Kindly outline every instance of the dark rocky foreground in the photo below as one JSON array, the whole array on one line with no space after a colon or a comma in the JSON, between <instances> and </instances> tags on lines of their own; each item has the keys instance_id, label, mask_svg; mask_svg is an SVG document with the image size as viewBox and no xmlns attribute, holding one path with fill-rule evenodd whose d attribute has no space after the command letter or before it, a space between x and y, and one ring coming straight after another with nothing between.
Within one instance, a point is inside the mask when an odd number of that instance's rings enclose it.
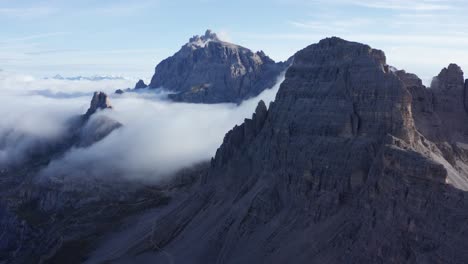
<instances>
[{"instance_id":1,"label":"dark rocky foreground","mask_svg":"<svg viewBox=\"0 0 468 264\"><path fill-rule=\"evenodd\" d=\"M120 128L122 124L105 116L95 115L99 110L112 109L107 95L101 92L96 92L91 101L90 106L85 114L72 118L68 123L68 128L61 138L55 139L37 146L30 151L29 155L22 164L10 166L1 169L0 174L0 263L81 263L89 250L90 243L97 235L113 226L120 217L126 216L133 210L165 202L166 198L158 190L136 184L121 183L117 181L111 184L105 183L75 182L71 181L66 182L51 178L58 175L48 175L41 177L38 173L52 161L61 157L72 148L81 148L89 146L103 139L115 130ZM77 257L70 260L73 256Z\"/></svg>"},{"instance_id":2,"label":"dark rocky foreground","mask_svg":"<svg viewBox=\"0 0 468 264\"><path fill-rule=\"evenodd\" d=\"M289 63L276 63L262 52L255 53L248 49L234 44L222 41L215 34L208 30L203 36L195 36L175 54L158 64L149 86L151 88L164 88L176 93L169 96L171 100L195 103L239 103L244 100L259 94L264 90L274 86L280 73L286 69Z\"/></svg>"},{"instance_id":3,"label":"dark rocky foreground","mask_svg":"<svg viewBox=\"0 0 468 264\"><path fill-rule=\"evenodd\" d=\"M182 172L171 184L156 187L116 182L111 188L100 183L78 194L53 185L48 192L27 181L17 186L14 193L1 199L17 206L0 207L0 230L6 230L0 236L13 238L11 245L1 240L2 257L12 263L82 263L421 263L467 263L468 255L465 246L468 242L468 146L466 85L460 68L453 64L442 70L428 90L416 75L396 70L386 64L385 54L366 45L329 37L298 52L273 103L268 107L261 101L252 118L228 132L210 165ZM69 201L66 206L61 203L45 201ZM97 195L100 199L85 199Z\"/></svg>"},{"instance_id":4,"label":"dark rocky foreground","mask_svg":"<svg viewBox=\"0 0 468 264\"><path fill-rule=\"evenodd\" d=\"M430 90L425 88L416 76L402 71L395 72L386 64L384 53L365 45L330 37L298 52L276 97L269 109L261 102L252 118L229 132L207 171L187 197L167 207L152 217L147 229L136 237L125 236L127 248L109 238L91 257L89 264L106 260L115 263L465 263L468 259L467 243L468 213L466 141L463 74L454 64L442 71ZM122 240L123 234L112 237Z\"/></svg>"}]
</instances>

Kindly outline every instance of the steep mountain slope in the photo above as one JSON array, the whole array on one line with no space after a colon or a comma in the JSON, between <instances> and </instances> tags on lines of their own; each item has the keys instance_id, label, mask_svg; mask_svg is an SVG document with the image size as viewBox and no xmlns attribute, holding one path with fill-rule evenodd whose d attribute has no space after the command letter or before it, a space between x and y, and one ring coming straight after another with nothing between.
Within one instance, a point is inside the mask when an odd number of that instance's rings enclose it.
<instances>
[{"instance_id":1,"label":"steep mountain slope","mask_svg":"<svg viewBox=\"0 0 468 264\"><path fill-rule=\"evenodd\" d=\"M171 100L198 103L216 103L231 102L238 103L245 99L256 96L264 90L273 87L280 73L286 69L288 63L276 63L262 52L255 53L248 49L240 46L222 41L215 34L208 30L203 36L195 36L175 54L158 64L149 86L153 88L164 88L176 92L170 96Z\"/></svg>"},{"instance_id":2,"label":"steep mountain slope","mask_svg":"<svg viewBox=\"0 0 468 264\"><path fill-rule=\"evenodd\" d=\"M4 168L0 172L0 263L41 263L52 258L61 252L77 250L76 254L83 253L79 250L86 250L86 239L93 236L112 222L106 217L120 215L121 208L139 208L162 198L157 194L147 201L137 204L131 199L140 199L149 193L154 194L158 191L152 191L140 194L134 194L135 188L141 191L142 187L135 184L121 183L112 189L102 184L94 184L93 188L89 188L89 183L82 178L79 183L74 184L70 181L60 181L58 175L43 175L39 177L38 173L52 161L59 158L72 148L80 148L89 146L101 140L123 125L114 120L101 116L95 116L96 111L111 108L107 95L96 91L91 101L90 107L85 115L77 116L69 121L69 128L60 139L50 142L38 149L31 150L30 156L20 165ZM81 259L77 259L67 263L79 263ZM86 185L86 188L78 188L79 184ZM74 242L78 237L80 242ZM121 198L119 203L116 197ZM107 209L103 214L103 208Z\"/></svg>"},{"instance_id":3,"label":"steep mountain slope","mask_svg":"<svg viewBox=\"0 0 468 264\"><path fill-rule=\"evenodd\" d=\"M466 144L468 143L468 125L466 121L468 117L467 111L465 105L465 97L468 87L464 87L463 71L455 64L450 64L448 67L443 69L439 75L434 77L430 90L425 87L417 76L401 71L396 72L412 95L412 110L416 126L418 130L424 137L437 146L433 151L441 153L444 159L435 158L446 167L448 176L446 181L460 189L468 190L468 183L466 179L468 172L468 148Z\"/></svg>"},{"instance_id":4,"label":"steep mountain slope","mask_svg":"<svg viewBox=\"0 0 468 264\"><path fill-rule=\"evenodd\" d=\"M468 196L462 187L466 185L468 175L461 170L457 170L446 158L448 153L458 155L455 149L440 150L446 141L432 142L425 125L433 122L422 109L429 93L438 98L437 91L428 91L413 74L391 71L385 60L385 54L366 45L329 37L297 53L274 102L268 109L261 101L253 117L227 134L209 169L189 197L160 211L148 225L146 234L126 237L129 246L125 248L106 248L107 255L98 249L88 262L109 261L116 263L405 263L465 263L468 253L464 246L468 240L465 232L468 228ZM459 182L449 181L456 173Z\"/></svg>"}]
</instances>

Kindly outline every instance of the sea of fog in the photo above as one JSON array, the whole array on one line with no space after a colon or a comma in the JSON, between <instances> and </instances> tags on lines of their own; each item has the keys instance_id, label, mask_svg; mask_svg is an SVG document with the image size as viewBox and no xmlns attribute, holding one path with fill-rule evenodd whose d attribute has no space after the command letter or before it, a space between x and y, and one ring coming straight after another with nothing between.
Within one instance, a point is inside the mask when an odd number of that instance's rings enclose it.
<instances>
[{"instance_id":1,"label":"sea of fog","mask_svg":"<svg viewBox=\"0 0 468 264\"><path fill-rule=\"evenodd\" d=\"M108 177L117 173L133 179L159 180L179 170L200 162L209 160L215 153L227 132L246 118L250 118L259 100L264 100L267 104L273 100L284 76L279 76L277 84L256 97L245 101L241 105L229 104L199 104L177 103L166 101L166 93L146 90L138 93L113 94L115 90L134 86L134 82L127 80L78 81L47 79L40 79L16 73L0 72L0 158L0 166L7 166L21 163L30 151L63 136L66 130L68 119L84 113L88 107L94 91L103 91L109 95L113 109L101 111L97 115L105 115L122 123L123 127L113 132L101 141L87 148L73 148L62 157L52 161L42 172L46 175L69 177Z\"/></svg>"}]
</instances>

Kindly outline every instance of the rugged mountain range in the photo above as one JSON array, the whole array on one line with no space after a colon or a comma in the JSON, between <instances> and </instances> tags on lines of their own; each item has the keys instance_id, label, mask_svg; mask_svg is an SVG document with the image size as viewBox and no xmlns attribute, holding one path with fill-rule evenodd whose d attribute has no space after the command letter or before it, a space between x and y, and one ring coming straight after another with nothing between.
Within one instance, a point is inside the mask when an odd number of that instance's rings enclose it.
<instances>
[{"instance_id":1,"label":"rugged mountain range","mask_svg":"<svg viewBox=\"0 0 468 264\"><path fill-rule=\"evenodd\" d=\"M176 53L172 56L164 60L156 66L155 73L149 85L150 88L163 88L175 92L169 98L175 101L198 103L219 103L230 102L239 103L243 100L257 95L264 90L270 88L275 84L280 73L285 70L290 62L282 63L276 63L261 51L255 53L246 48L220 40L215 33L208 30L203 36L195 36Z\"/></svg>"},{"instance_id":2,"label":"rugged mountain range","mask_svg":"<svg viewBox=\"0 0 468 264\"><path fill-rule=\"evenodd\" d=\"M211 163L182 173L165 185L151 186L116 181L112 183L96 183L77 190L64 183L36 182L33 177L36 166L28 165L22 170L2 172L1 194L0 215L0 239L1 259L16 263L40 262L45 263L190 263L465 263L468 257L465 245L468 241L468 164L467 89L461 69L455 63L442 70L428 89L417 76L387 65L384 53L368 46L334 37L325 39L296 53L273 103L267 107L263 102L259 103L252 118L228 132ZM110 108L106 95L95 93L89 112L78 119L88 123L96 109ZM194 49L216 49L218 40L213 41L209 31L205 36L192 39Z\"/></svg>"},{"instance_id":3,"label":"rugged mountain range","mask_svg":"<svg viewBox=\"0 0 468 264\"><path fill-rule=\"evenodd\" d=\"M346 263L464 263L468 257L465 251L468 210L465 128L466 119L463 74L457 66L451 65L435 78L431 89L427 89L416 75L391 70L383 52L365 45L336 38L325 39L298 52L274 101L268 108L261 101L253 117L230 131L200 181L185 198L161 210L152 220L145 232L127 231L104 242L102 248L97 250L89 262L110 261L114 263ZM126 247L111 241L117 238L125 240Z\"/></svg>"}]
</instances>

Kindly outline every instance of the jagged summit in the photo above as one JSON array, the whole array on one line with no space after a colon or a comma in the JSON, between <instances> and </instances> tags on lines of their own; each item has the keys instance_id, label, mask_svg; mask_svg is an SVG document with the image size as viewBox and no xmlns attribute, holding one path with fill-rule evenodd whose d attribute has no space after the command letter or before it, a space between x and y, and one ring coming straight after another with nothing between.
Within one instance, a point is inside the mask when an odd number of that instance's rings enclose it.
<instances>
[{"instance_id":1,"label":"jagged summit","mask_svg":"<svg viewBox=\"0 0 468 264\"><path fill-rule=\"evenodd\" d=\"M99 116L95 118L91 119L90 118L93 114L100 110L109 109L113 108L107 95L103 92L95 92L91 101L90 106L85 115L82 116L82 124L80 124L79 139L75 144L79 147L86 147L91 145L101 140L109 135L113 131L121 127L122 125L121 123L113 119L106 116Z\"/></svg>"},{"instance_id":2,"label":"jagged summit","mask_svg":"<svg viewBox=\"0 0 468 264\"><path fill-rule=\"evenodd\" d=\"M256 96L264 90L273 87L279 75L288 67L289 63L276 63L263 52L253 52L247 48L220 40L215 34L209 30L202 36L195 36L174 55L164 60L156 66L155 72L149 85L153 89L162 88L176 92L168 97L175 101L179 101L195 103L223 103L227 102L238 103L248 98Z\"/></svg>"},{"instance_id":3,"label":"jagged summit","mask_svg":"<svg viewBox=\"0 0 468 264\"><path fill-rule=\"evenodd\" d=\"M411 113L409 107L410 97L406 90L400 85L397 76L390 71L383 52L363 44L347 41L336 37L323 40L300 51L294 55L294 62L286 74L286 79L278 93L275 102L277 104L285 100L298 102L288 107L296 108L298 114L291 117L291 122L295 122L297 127L310 131L318 135L325 133L343 137L350 137L359 135L376 136L383 136L390 132L402 138L411 139ZM314 120L312 124L301 120ZM401 106L396 108L393 104L397 104Z\"/></svg>"},{"instance_id":4,"label":"jagged summit","mask_svg":"<svg viewBox=\"0 0 468 264\"><path fill-rule=\"evenodd\" d=\"M84 116L87 119L98 110L108 109L112 109L112 106L108 97L104 92L95 92L91 101L89 109L87 111Z\"/></svg>"},{"instance_id":5,"label":"jagged summit","mask_svg":"<svg viewBox=\"0 0 468 264\"><path fill-rule=\"evenodd\" d=\"M198 35L196 35L189 39L189 43L187 43L187 46L196 47L205 47L208 42L213 41L218 42L222 41L218 38L217 34L208 29L209 30L206 30L205 34L200 36Z\"/></svg>"},{"instance_id":6,"label":"jagged summit","mask_svg":"<svg viewBox=\"0 0 468 264\"><path fill-rule=\"evenodd\" d=\"M331 36L320 40L317 44L311 44L313 45L324 46L328 46L330 47L341 44L354 44L366 46L369 46L361 43L349 41L339 37L335 36Z\"/></svg>"},{"instance_id":7,"label":"jagged summit","mask_svg":"<svg viewBox=\"0 0 468 264\"><path fill-rule=\"evenodd\" d=\"M267 108L265 102L262 100L260 100L255 110L255 114L258 115L262 115L262 116L266 114L267 112Z\"/></svg>"},{"instance_id":8,"label":"jagged summit","mask_svg":"<svg viewBox=\"0 0 468 264\"><path fill-rule=\"evenodd\" d=\"M464 83L464 74L461 68L456 64L452 63L447 67L442 69L438 76L434 77L431 84L431 88L435 89L446 90L454 90L452 89L458 90L463 89Z\"/></svg>"},{"instance_id":9,"label":"jagged summit","mask_svg":"<svg viewBox=\"0 0 468 264\"><path fill-rule=\"evenodd\" d=\"M338 37L331 37L320 40L317 44L313 44L298 52L297 54L309 60L311 56L317 56L317 54L324 54L327 56L322 56L322 59L326 59L327 61L332 63L335 60L350 60L357 57L362 58L367 57L369 54L379 65L380 63L380 68L386 72L390 71L390 67L386 62L386 57L384 52L380 50L372 48L368 45L356 42L348 41ZM295 55L295 60L298 59ZM312 53L314 54L307 54Z\"/></svg>"},{"instance_id":10,"label":"jagged summit","mask_svg":"<svg viewBox=\"0 0 468 264\"><path fill-rule=\"evenodd\" d=\"M415 75L405 74L398 74L412 95L412 110L418 130L428 139L437 143L447 142L446 146L441 145L440 148L449 152L453 151L452 147L448 145L457 142L465 144L468 143L468 123L464 121L468 119L468 87L465 86L463 72L459 66L452 63L441 70L439 74L433 78L430 89L427 89ZM446 157L448 160L453 158Z\"/></svg>"}]
</instances>

